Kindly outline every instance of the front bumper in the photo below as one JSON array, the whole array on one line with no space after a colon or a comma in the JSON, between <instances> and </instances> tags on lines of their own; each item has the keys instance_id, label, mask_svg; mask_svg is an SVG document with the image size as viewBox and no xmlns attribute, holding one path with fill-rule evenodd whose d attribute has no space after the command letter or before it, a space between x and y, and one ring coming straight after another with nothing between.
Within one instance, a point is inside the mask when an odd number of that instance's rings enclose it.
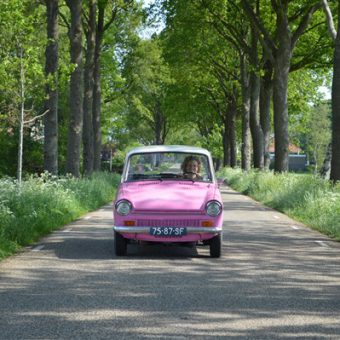
<instances>
[{"instance_id":1,"label":"front bumper","mask_svg":"<svg viewBox=\"0 0 340 340\"><path fill-rule=\"evenodd\" d=\"M132 227L124 226L114 226L113 229L117 232L127 234L149 234L150 230L151 227L147 227L143 226L140 227L136 226ZM218 234L222 233L222 228L220 227L186 227L187 230L187 234Z\"/></svg>"}]
</instances>

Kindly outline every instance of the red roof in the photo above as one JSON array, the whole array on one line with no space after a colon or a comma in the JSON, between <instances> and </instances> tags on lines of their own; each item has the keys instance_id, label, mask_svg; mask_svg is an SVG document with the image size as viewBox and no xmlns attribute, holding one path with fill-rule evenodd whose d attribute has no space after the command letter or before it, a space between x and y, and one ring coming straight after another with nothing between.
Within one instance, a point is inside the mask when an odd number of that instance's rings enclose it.
<instances>
[{"instance_id":1,"label":"red roof","mask_svg":"<svg viewBox=\"0 0 340 340\"><path fill-rule=\"evenodd\" d=\"M302 149L299 147L293 144L289 144L289 153L298 154L302 152ZM270 153L274 153L275 151L275 147L274 143L269 146L269 151Z\"/></svg>"}]
</instances>

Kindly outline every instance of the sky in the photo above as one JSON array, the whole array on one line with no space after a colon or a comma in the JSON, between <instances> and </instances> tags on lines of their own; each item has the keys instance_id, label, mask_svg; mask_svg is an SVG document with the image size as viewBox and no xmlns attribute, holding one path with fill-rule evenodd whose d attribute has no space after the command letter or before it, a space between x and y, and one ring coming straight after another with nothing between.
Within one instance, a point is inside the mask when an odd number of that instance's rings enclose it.
<instances>
[{"instance_id":1,"label":"sky","mask_svg":"<svg viewBox=\"0 0 340 340\"><path fill-rule=\"evenodd\" d=\"M324 99L327 100L331 99L331 89L329 89L329 88L325 86L321 86L319 89L320 93L322 93L324 95Z\"/></svg>"},{"instance_id":2,"label":"sky","mask_svg":"<svg viewBox=\"0 0 340 340\"><path fill-rule=\"evenodd\" d=\"M148 39L155 33L160 33L164 27L164 25L165 24L161 23L157 26L150 27L146 27L146 26L141 29L139 35L142 39ZM140 1L143 5L143 8L145 8L151 5L156 1L154 0L142 0Z\"/></svg>"}]
</instances>

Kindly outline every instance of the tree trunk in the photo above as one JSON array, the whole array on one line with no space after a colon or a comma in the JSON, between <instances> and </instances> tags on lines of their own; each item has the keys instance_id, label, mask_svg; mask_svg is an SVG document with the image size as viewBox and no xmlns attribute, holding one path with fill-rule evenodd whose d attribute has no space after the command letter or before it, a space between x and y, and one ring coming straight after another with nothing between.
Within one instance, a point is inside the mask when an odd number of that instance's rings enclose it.
<instances>
[{"instance_id":1,"label":"tree trunk","mask_svg":"<svg viewBox=\"0 0 340 340\"><path fill-rule=\"evenodd\" d=\"M264 149L264 167L268 169L270 165L270 157L269 153L270 139L270 125L271 127L270 118L270 107L272 95L272 64L268 61L265 66L265 73L261 80L260 101L260 121L263 133Z\"/></svg>"},{"instance_id":2,"label":"tree trunk","mask_svg":"<svg viewBox=\"0 0 340 340\"><path fill-rule=\"evenodd\" d=\"M233 110L230 115L229 129L230 145L230 165L233 169L234 168L237 166L237 152L236 133L236 116L237 110Z\"/></svg>"},{"instance_id":3,"label":"tree trunk","mask_svg":"<svg viewBox=\"0 0 340 340\"><path fill-rule=\"evenodd\" d=\"M155 145L161 145L163 144L162 139L162 122L160 114L156 112L155 117L155 123L154 121L155 129Z\"/></svg>"},{"instance_id":4,"label":"tree trunk","mask_svg":"<svg viewBox=\"0 0 340 340\"><path fill-rule=\"evenodd\" d=\"M235 85L233 89L233 94L231 97L230 104L230 108L228 118L228 123L230 146L230 166L233 168L237 166L237 152L236 131L236 126L237 104L237 90Z\"/></svg>"},{"instance_id":5,"label":"tree trunk","mask_svg":"<svg viewBox=\"0 0 340 340\"><path fill-rule=\"evenodd\" d=\"M19 125L19 132L18 155L17 178L17 179L20 186L21 186L22 178L22 174L23 152L23 142L24 126L24 122L25 100L25 73L23 61L23 49L20 45L19 50L20 48L19 54L20 52L20 102Z\"/></svg>"},{"instance_id":6,"label":"tree trunk","mask_svg":"<svg viewBox=\"0 0 340 340\"><path fill-rule=\"evenodd\" d=\"M166 118L165 118L163 113L161 110L161 106L159 101L157 100L155 105L154 112L154 123L155 141L155 145L163 145L165 141L166 129Z\"/></svg>"},{"instance_id":7,"label":"tree trunk","mask_svg":"<svg viewBox=\"0 0 340 340\"><path fill-rule=\"evenodd\" d=\"M100 63L101 49L104 31L104 23L105 5L99 5L98 8L98 18L96 36L95 50L94 65L94 79L93 102L93 125L94 147L94 170L98 172L101 168L101 146L102 142L101 131L101 86Z\"/></svg>"},{"instance_id":8,"label":"tree trunk","mask_svg":"<svg viewBox=\"0 0 340 340\"><path fill-rule=\"evenodd\" d=\"M276 67L274 78L273 98L274 108L274 122L275 144L275 172L283 172L288 171L288 155L289 149L288 122L287 94L287 88L288 72L287 72L280 68L280 62Z\"/></svg>"},{"instance_id":9,"label":"tree trunk","mask_svg":"<svg viewBox=\"0 0 340 340\"><path fill-rule=\"evenodd\" d=\"M258 169L263 169L264 165L264 152L263 133L261 128L259 116L260 88L260 79L256 72L259 67L258 57L257 53L258 37L255 29L252 29L252 43L250 55L250 61L253 69L250 74L250 114L250 126L253 144L253 159L254 167Z\"/></svg>"},{"instance_id":10,"label":"tree trunk","mask_svg":"<svg viewBox=\"0 0 340 340\"><path fill-rule=\"evenodd\" d=\"M89 0L89 21L88 30L86 36L87 47L86 52L86 61L84 71L84 92L83 113L84 117L83 136L83 165L85 174L89 175L93 172L94 164L94 146L92 114L93 101L94 73L94 60L95 48L96 26L96 4L93 0Z\"/></svg>"},{"instance_id":11,"label":"tree trunk","mask_svg":"<svg viewBox=\"0 0 340 340\"><path fill-rule=\"evenodd\" d=\"M241 158L242 156L241 162L241 166L243 170L248 171L250 168L250 138L249 117L250 103L249 80L249 76L246 68L244 55L241 55L240 59L241 77L242 99L243 110L242 119L242 137Z\"/></svg>"},{"instance_id":12,"label":"tree trunk","mask_svg":"<svg viewBox=\"0 0 340 340\"><path fill-rule=\"evenodd\" d=\"M338 20L337 36L336 37L335 42L333 74L332 95L332 154L331 169L330 178L333 182L340 181L340 147L339 149L340 141L340 33L340 20ZM338 19L340 12L340 4L338 4Z\"/></svg>"},{"instance_id":13,"label":"tree trunk","mask_svg":"<svg viewBox=\"0 0 340 340\"><path fill-rule=\"evenodd\" d=\"M292 56L290 31L288 23L288 19L286 15L278 16L279 23L278 28L279 45L274 64L273 93L274 117L275 149L275 172L283 172L288 171L289 139L288 128L288 103L287 99L288 95L288 81L291 57Z\"/></svg>"},{"instance_id":14,"label":"tree trunk","mask_svg":"<svg viewBox=\"0 0 340 340\"><path fill-rule=\"evenodd\" d=\"M288 106L287 99L288 77L292 54L298 40L305 32L315 11L320 8L321 3L317 1L309 6L304 6L296 13L289 13L289 1L272 1L272 7L276 14L275 33L272 40L272 33L265 29L258 11L254 12L248 0L242 0L242 4L245 11L252 23L261 33L262 38L261 42L265 51L273 62L274 73L273 86L274 120L275 146L275 172L281 172L288 171L288 151L289 147L288 124ZM291 23L295 30L291 33L288 16L290 15L290 19L300 19L298 24Z\"/></svg>"},{"instance_id":15,"label":"tree trunk","mask_svg":"<svg viewBox=\"0 0 340 340\"><path fill-rule=\"evenodd\" d=\"M47 44L45 52L45 73L47 81L46 90L46 95L47 99L45 104L47 112L44 118L44 169L53 174L58 175L58 0L46 0L47 28Z\"/></svg>"},{"instance_id":16,"label":"tree trunk","mask_svg":"<svg viewBox=\"0 0 340 340\"><path fill-rule=\"evenodd\" d=\"M252 71L250 78L250 89L251 93L250 106L250 127L252 136L253 146L253 155L254 167L259 169L263 169L264 165L264 152L263 133L260 125L259 118L259 110L260 88L260 80L258 76Z\"/></svg>"},{"instance_id":17,"label":"tree trunk","mask_svg":"<svg viewBox=\"0 0 340 340\"><path fill-rule=\"evenodd\" d=\"M326 154L323 164L322 168L320 170L320 176L325 179L330 179L331 162L332 156L332 143L329 143Z\"/></svg>"},{"instance_id":18,"label":"tree trunk","mask_svg":"<svg viewBox=\"0 0 340 340\"><path fill-rule=\"evenodd\" d=\"M71 63L75 65L75 68L71 75L70 86L70 119L68 135L67 153L66 168L66 172L78 177L80 176L80 165L81 145L83 121L83 78L82 55L82 24L81 20L82 16L82 0L66 0L66 3L70 10L71 14L71 25L69 34L71 47Z\"/></svg>"},{"instance_id":19,"label":"tree trunk","mask_svg":"<svg viewBox=\"0 0 340 340\"><path fill-rule=\"evenodd\" d=\"M230 166L230 137L229 133L230 133L228 122L229 120L229 114L230 113L226 112L222 115L223 119L224 129L222 130L223 136L222 134L223 144L223 167Z\"/></svg>"},{"instance_id":20,"label":"tree trunk","mask_svg":"<svg viewBox=\"0 0 340 340\"><path fill-rule=\"evenodd\" d=\"M218 158L213 158L214 168L216 172L219 171L221 164L221 160Z\"/></svg>"}]
</instances>

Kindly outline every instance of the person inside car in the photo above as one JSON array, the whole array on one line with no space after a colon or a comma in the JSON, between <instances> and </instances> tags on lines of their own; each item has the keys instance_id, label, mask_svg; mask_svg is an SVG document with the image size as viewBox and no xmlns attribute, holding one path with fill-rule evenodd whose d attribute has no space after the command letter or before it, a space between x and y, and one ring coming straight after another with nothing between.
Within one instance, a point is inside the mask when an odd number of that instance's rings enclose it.
<instances>
[{"instance_id":1,"label":"person inside car","mask_svg":"<svg viewBox=\"0 0 340 340\"><path fill-rule=\"evenodd\" d=\"M201 175L199 174L201 169L201 163L198 157L191 155L185 158L183 162L181 167L183 172L183 178L186 179L197 180L201 180L203 179Z\"/></svg>"},{"instance_id":2,"label":"person inside car","mask_svg":"<svg viewBox=\"0 0 340 340\"><path fill-rule=\"evenodd\" d=\"M137 174L144 174L145 168L143 164L140 163L136 165L134 169L134 173Z\"/></svg>"}]
</instances>

